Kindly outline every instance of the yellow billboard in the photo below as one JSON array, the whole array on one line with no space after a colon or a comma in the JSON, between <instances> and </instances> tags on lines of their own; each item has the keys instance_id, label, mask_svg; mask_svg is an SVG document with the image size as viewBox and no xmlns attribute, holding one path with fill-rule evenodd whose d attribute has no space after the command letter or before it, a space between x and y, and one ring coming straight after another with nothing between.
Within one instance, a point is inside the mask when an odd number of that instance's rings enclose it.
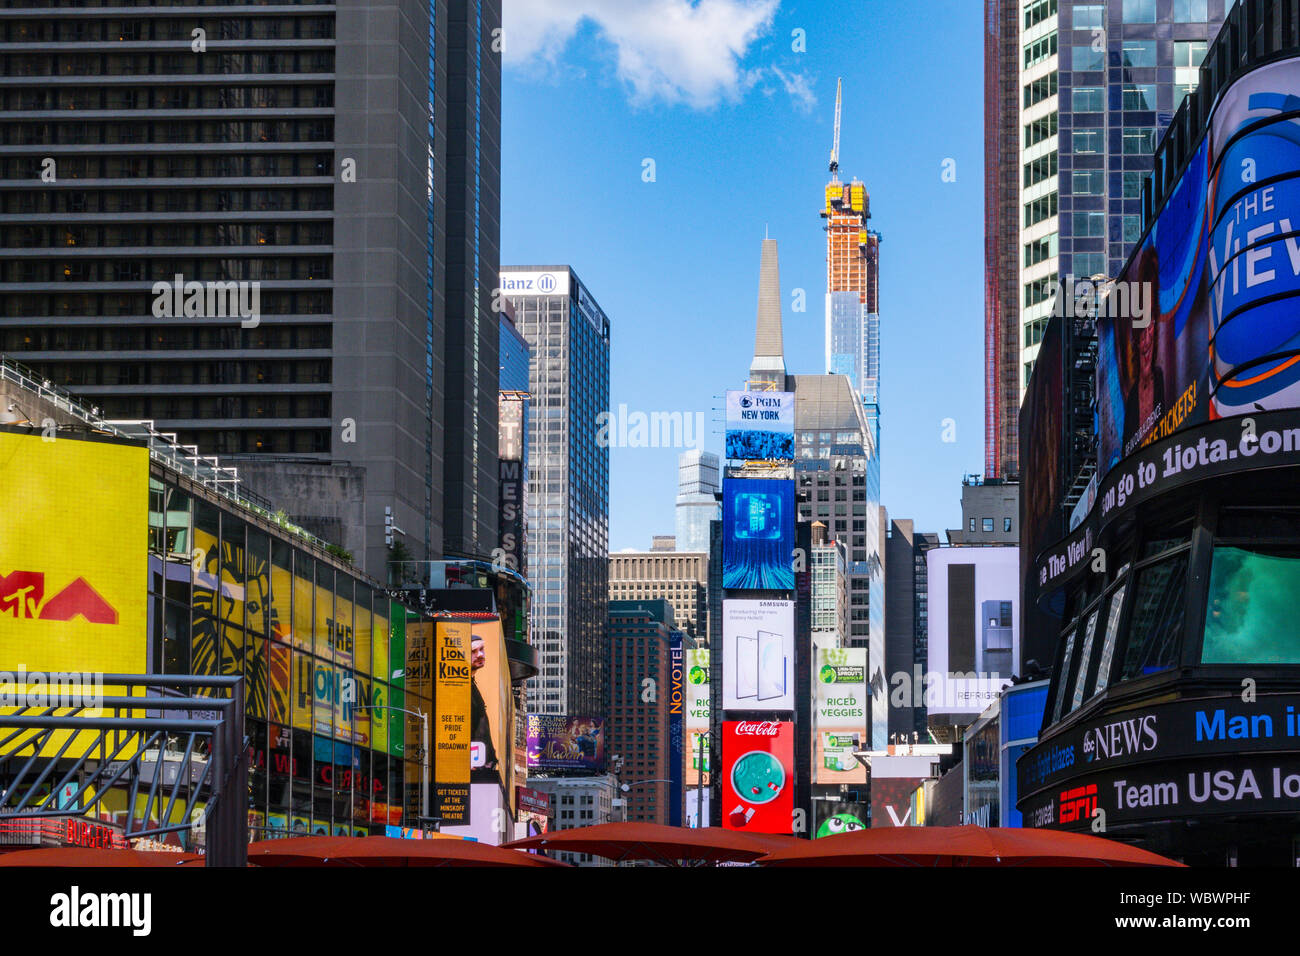
<instances>
[{"instance_id":1,"label":"yellow billboard","mask_svg":"<svg viewBox=\"0 0 1300 956\"><path fill-rule=\"evenodd\" d=\"M469 623L440 621L436 625L436 639L434 657L434 770L436 813L446 825L468 825L470 803L471 627Z\"/></svg>"},{"instance_id":2,"label":"yellow billboard","mask_svg":"<svg viewBox=\"0 0 1300 956\"><path fill-rule=\"evenodd\" d=\"M26 673L29 691L35 674L144 673L147 669L147 618L148 452L144 447L117 442L0 430L0 499L9 502L0 524L0 671Z\"/></svg>"}]
</instances>

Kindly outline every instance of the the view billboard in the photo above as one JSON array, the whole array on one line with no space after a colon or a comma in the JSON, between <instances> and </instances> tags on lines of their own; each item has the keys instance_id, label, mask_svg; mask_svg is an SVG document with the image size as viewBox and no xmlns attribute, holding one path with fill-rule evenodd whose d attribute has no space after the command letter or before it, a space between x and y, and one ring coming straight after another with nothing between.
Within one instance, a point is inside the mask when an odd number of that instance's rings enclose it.
<instances>
[{"instance_id":1,"label":"the view billboard","mask_svg":"<svg viewBox=\"0 0 1300 956\"><path fill-rule=\"evenodd\" d=\"M77 675L92 673L144 673L148 668L146 532L149 528L148 449L137 445L60 435L57 440L45 440L40 433L0 430L0 499L9 502L0 538L0 670L7 671L12 690L30 701L30 693L110 695L122 689L73 682ZM66 732L56 732L45 752L54 753L67 741ZM80 755L81 741L75 741L66 755ZM58 676L56 687L45 684L46 674ZM39 672L41 684L26 681Z\"/></svg>"},{"instance_id":2,"label":"the view billboard","mask_svg":"<svg viewBox=\"0 0 1300 956\"><path fill-rule=\"evenodd\" d=\"M1019 549L1015 547L935 548L926 553L928 580L928 619L927 672L923 689L925 705L931 715L978 714L999 697L1000 691L1020 669L1019 622Z\"/></svg>"},{"instance_id":3,"label":"the view billboard","mask_svg":"<svg viewBox=\"0 0 1300 956\"><path fill-rule=\"evenodd\" d=\"M723 751L722 816L724 828L753 832L789 834L793 832L794 746L794 725L788 722L770 721L724 721L723 726L722 747Z\"/></svg>"},{"instance_id":4,"label":"the view billboard","mask_svg":"<svg viewBox=\"0 0 1300 956\"><path fill-rule=\"evenodd\" d=\"M867 695L866 686L867 652L865 648L818 648L814 648L812 726L812 782L818 784L866 784L866 768L854 755L867 739Z\"/></svg>"},{"instance_id":5,"label":"the view billboard","mask_svg":"<svg viewBox=\"0 0 1300 956\"><path fill-rule=\"evenodd\" d=\"M790 392L728 390L726 394L726 415L725 454L728 459L751 460L794 460L794 394Z\"/></svg>"},{"instance_id":6,"label":"the view billboard","mask_svg":"<svg viewBox=\"0 0 1300 956\"><path fill-rule=\"evenodd\" d=\"M1145 238L1131 256L1111 298L1117 302L1099 315L1097 383L1100 474L1148 443L1209 420L1300 405L1300 250L1291 225L1300 222L1300 122L1293 114L1292 93L1300 84L1300 61L1292 59L1266 64L1244 75L1222 93L1210 119L1207 135L1192 156ZM1124 309L1116 293L1121 290L1130 300Z\"/></svg>"},{"instance_id":7,"label":"the view billboard","mask_svg":"<svg viewBox=\"0 0 1300 956\"><path fill-rule=\"evenodd\" d=\"M725 479L723 485L723 587L727 589L754 590L790 590L794 589L793 550L795 516L794 481L781 479Z\"/></svg>"},{"instance_id":8,"label":"the view billboard","mask_svg":"<svg viewBox=\"0 0 1300 956\"><path fill-rule=\"evenodd\" d=\"M788 712L793 710L795 699L793 683L794 649L794 602L779 600L745 600L729 599L723 601L723 710Z\"/></svg>"},{"instance_id":9,"label":"the view billboard","mask_svg":"<svg viewBox=\"0 0 1300 956\"><path fill-rule=\"evenodd\" d=\"M576 770L598 772L604 769L606 759L604 721L602 717L529 714L527 718L527 765L530 770L547 771Z\"/></svg>"}]
</instances>

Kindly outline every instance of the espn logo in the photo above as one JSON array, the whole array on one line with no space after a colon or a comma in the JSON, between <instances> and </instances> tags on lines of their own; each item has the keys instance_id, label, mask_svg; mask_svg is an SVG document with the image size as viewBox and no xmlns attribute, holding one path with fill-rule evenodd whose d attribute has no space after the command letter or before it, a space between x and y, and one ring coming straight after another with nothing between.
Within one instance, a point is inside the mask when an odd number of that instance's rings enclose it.
<instances>
[{"instance_id":1,"label":"espn logo","mask_svg":"<svg viewBox=\"0 0 1300 956\"><path fill-rule=\"evenodd\" d=\"M1059 800L1060 808L1059 822L1063 824L1083 820L1090 819L1097 808L1097 797L1098 789L1096 783L1060 792Z\"/></svg>"}]
</instances>

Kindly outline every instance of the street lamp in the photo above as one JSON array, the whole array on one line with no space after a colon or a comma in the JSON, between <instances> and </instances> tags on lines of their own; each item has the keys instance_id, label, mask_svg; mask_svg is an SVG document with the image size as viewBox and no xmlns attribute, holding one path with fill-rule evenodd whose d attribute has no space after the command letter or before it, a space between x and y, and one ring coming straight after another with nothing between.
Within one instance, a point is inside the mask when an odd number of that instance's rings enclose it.
<instances>
[{"instance_id":1,"label":"street lamp","mask_svg":"<svg viewBox=\"0 0 1300 956\"><path fill-rule=\"evenodd\" d=\"M386 710L395 711L419 718L422 723L421 752L421 822L430 820L428 751L429 747L428 714L419 710L413 711L403 708L384 705L353 705L353 710Z\"/></svg>"}]
</instances>

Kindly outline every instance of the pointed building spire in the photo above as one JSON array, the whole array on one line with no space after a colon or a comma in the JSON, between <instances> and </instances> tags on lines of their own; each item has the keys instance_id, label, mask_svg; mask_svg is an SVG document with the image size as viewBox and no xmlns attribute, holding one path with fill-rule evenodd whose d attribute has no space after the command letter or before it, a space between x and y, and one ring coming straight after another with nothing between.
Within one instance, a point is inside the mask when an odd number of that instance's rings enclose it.
<instances>
[{"instance_id":1,"label":"pointed building spire","mask_svg":"<svg viewBox=\"0 0 1300 956\"><path fill-rule=\"evenodd\" d=\"M786 374L783 355L782 314L777 245L776 240L765 238L762 243L757 314L755 352L749 375L751 386L773 385L778 390L784 390Z\"/></svg>"}]
</instances>

